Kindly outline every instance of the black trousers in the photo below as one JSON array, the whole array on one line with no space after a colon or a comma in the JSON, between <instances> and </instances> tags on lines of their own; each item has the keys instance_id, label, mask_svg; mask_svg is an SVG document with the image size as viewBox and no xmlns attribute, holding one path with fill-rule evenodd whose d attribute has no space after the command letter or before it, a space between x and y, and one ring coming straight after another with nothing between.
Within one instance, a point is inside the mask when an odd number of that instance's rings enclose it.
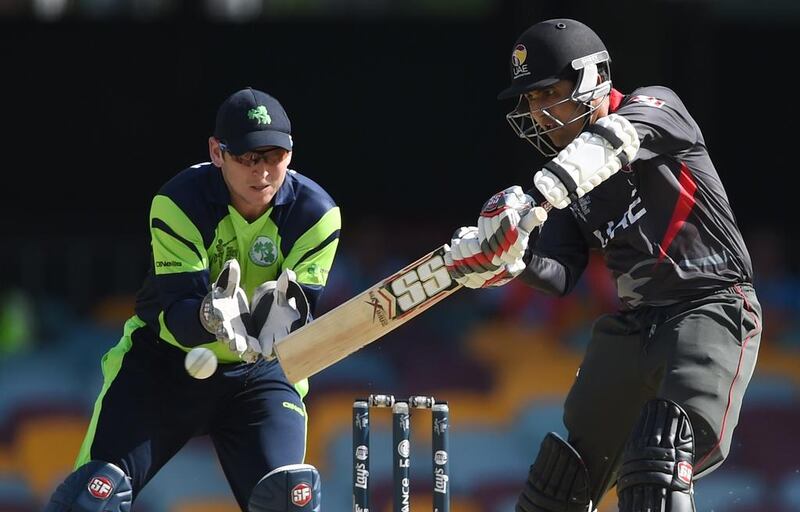
<instances>
[{"instance_id":1,"label":"black trousers","mask_svg":"<svg viewBox=\"0 0 800 512\"><path fill-rule=\"evenodd\" d=\"M733 431L737 424L744 394L755 367L761 334L761 309L752 286L742 284L673 306L647 308L600 317L595 323L590 344L565 404L564 422L569 434L569 442L580 453L587 465L591 483L593 503L598 503L604 494L615 484L624 446L644 404L652 398L670 399L681 405L690 417L695 437L695 478L708 473L720 465L729 453Z\"/></svg>"}]
</instances>

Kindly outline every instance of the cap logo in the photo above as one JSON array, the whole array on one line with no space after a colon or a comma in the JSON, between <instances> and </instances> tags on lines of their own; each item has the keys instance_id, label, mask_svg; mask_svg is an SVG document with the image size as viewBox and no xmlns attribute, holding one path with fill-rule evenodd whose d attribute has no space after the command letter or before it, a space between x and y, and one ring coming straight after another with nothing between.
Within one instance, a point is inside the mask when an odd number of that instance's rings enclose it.
<instances>
[{"instance_id":1,"label":"cap logo","mask_svg":"<svg viewBox=\"0 0 800 512\"><path fill-rule=\"evenodd\" d=\"M527 65L525 62L527 57L527 48L522 44L517 44L513 50L511 58L513 79L516 79L520 77L530 75Z\"/></svg>"},{"instance_id":2,"label":"cap logo","mask_svg":"<svg viewBox=\"0 0 800 512\"><path fill-rule=\"evenodd\" d=\"M271 124L271 118L265 106L260 105L255 108L249 110L247 113L248 118L252 120L256 120L257 124Z\"/></svg>"}]
</instances>

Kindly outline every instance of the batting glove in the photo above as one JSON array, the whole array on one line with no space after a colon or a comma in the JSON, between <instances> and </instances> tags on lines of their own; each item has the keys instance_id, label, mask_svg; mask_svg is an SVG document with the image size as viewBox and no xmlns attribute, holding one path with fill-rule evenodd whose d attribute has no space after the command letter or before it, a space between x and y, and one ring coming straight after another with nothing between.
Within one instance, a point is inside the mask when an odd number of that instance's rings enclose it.
<instances>
[{"instance_id":1,"label":"batting glove","mask_svg":"<svg viewBox=\"0 0 800 512\"><path fill-rule=\"evenodd\" d=\"M547 219L547 212L542 208L533 206L534 202L531 196L524 194L520 186L512 186L492 196L483 206L478 221L478 237L481 249L484 255L496 266L509 265L517 265L526 252L530 233Z\"/></svg>"},{"instance_id":2,"label":"batting glove","mask_svg":"<svg viewBox=\"0 0 800 512\"><path fill-rule=\"evenodd\" d=\"M478 242L478 227L460 227L454 234L449 245L445 245L445 263L450 276L458 283L472 289L500 286L508 282L522 272L525 266L521 258L511 264L494 265L483 253Z\"/></svg>"},{"instance_id":3,"label":"batting glove","mask_svg":"<svg viewBox=\"0 0 800 512\"><path fill-rule=\"evenodd\" d=\"M218 340L227 344L230 350L247 360L245 356L248 352L257 351L260 347L257 339L249 335L247 327L250 321L250 312L245 292L240 286L241 271L238 263L234 258L225 262L219 275L201 304L200 313L200 320L205 329L216 336Z\"/></svg>"}]
</instances>

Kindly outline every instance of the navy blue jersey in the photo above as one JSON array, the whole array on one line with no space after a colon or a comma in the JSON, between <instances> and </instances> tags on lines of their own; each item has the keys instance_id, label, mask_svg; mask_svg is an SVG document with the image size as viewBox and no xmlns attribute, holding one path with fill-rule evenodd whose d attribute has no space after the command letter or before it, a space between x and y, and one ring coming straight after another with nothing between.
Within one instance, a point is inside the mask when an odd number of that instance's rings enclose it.
<instances>
[{"instance_id":1,"label":"navy blue jersey","mask_svg":"<svg viewBox=\"0 0 800 512\"><path fill-rule=\"evenodd\" d=\"M153 200L150 213L150 228L153 253L153 264L137 297L136 314L161 339L186 350L192 346L206 345L216 353L220 361L239 361L238 357L203 328L199 319L199 305L227 259L237 258L242 272L241 285L249 298L258 284L276 279L284 269L292 269L306 292L313 312L326 281L337 247L341 222L339 209L329 195L314 181L294 171L288 171L285 180L273 199L271 207L258 219L248 223L231 205L229 192L219 169L208 162L183 170L163 186Z\"/></svg>"},{"instance_id":2,"label":"navy blue jersey","mask_svg":"<svg viewBox=\"0 0 800 512\"><path fill-rule=\"evenodd\" d=\"M752 282L752 264L718 173L710 158L700 129L676 94L664 86L642 87L625 97L615 89L611 95L611 112L625 117L637 130L642 145L635 159L609 179L563 210L552 210L535 241L525 281L535 283L538 279L530 275L549 265L558 267L562 284L557 293L568 294L587 265L589 249L600 250L616 282L619 298L627 310L644 305L668 305L738 283Z\"/></svg>"}]
</instances>

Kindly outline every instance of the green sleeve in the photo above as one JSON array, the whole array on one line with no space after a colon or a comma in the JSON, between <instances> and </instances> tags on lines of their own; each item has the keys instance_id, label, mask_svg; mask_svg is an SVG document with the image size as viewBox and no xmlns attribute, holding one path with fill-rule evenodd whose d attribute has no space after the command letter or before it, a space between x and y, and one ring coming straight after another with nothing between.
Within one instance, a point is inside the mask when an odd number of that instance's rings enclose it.
<instances>
[{"instance_id":1,"label":"green sleeve","mask_svg":"<svg viewBox=\"0 0 800 512\"><path fill-rule=\"evenodd\" d=\"M160 275L202 271L208 269L208 259L200 231L179 207L168 196L158 195L153 200L150 213L150 226L155 275Z\"/></svg>"},{"instance_id":2,"label":"green sleeve","mask_svg":"<svg viewBox=\"0 0 800 512\"><path fill-rule=\"evenodd\" d=\"M298 283L315 286L324 286L333 263L339 240L339 231L341 227L341 219L339 207L334 207L329 210L313 225L297 239L290 252L286 257L283 264L283 268L290 268L296 272Z\"/></svg>"}]
</instances>

